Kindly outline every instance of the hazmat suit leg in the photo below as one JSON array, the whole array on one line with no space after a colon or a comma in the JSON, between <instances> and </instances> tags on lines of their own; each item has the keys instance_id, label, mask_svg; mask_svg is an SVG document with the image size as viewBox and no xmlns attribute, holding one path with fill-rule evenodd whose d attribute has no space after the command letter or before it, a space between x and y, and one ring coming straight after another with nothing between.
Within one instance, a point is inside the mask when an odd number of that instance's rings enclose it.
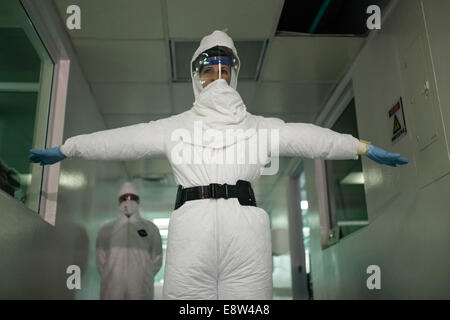
<instances>
[{"instance_id":1,"label":"hazmat suit leg","mask_svg":"<svg viewBox=\"0 0 450 320\"><path fill-rule=\"evenodd\" d=\"M250 206L241 206L236 199L204 199L185 202L183 206L173 212L169 227L169 233L166 262L164 289L164 298L169 299L272 299L272 262L269 217L263 209Z\"/></svg>"},{"instance_id":2,"label":"hazmat suit leg","mask_svg":"<svg viewBox=\"0 0 450 320\"><path fill-rule=\"evenodd\" d=\"M173 212L170 220L168 233L169 235L167 244L163 294L165 299L192 299L213 300L217 300L217 259L215 214L210 199L189 201ZM199 203L203 201L204 207Z\"/></svg>"},{"instance_id":3,"label":"hazmat suit leg","mask_svg":"<svg viewBox=\"0 0 450 320\"><path fill-rule=\"evenodd\" d=\"M236 199L221 199L221 202L226 202L230 209L226 211L220 210L218 216L218 223L220 242L220 257L218 281L218 300L267 300L272 299L272 273L273 269L271 239L269 217L267 213L261 208L248 206L241 206Z\"/></svg>"}]
</instances>

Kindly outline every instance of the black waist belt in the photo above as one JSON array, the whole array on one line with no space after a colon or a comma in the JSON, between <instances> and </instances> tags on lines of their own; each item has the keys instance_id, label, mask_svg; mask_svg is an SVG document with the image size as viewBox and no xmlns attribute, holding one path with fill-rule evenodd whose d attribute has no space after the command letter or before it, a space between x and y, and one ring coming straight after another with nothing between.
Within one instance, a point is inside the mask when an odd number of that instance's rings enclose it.
<instances>
[{"instance_id":1,"label":"black waist belt","mask_svg":"<svg viewBox=\"0 0 450 320\"><path fill-rule=\"evenodd\" d=\"M257 206L253 190L249 181L238 180L236 185L221 184L213 183L209 185L186 188L183 188L180 184L178 188L175 206L175 210L182 206L186 201L211 198L215 199L222 198L228 199L229 198L238 198L239 204L246 206Z\"/></svg>"}]
</instances>

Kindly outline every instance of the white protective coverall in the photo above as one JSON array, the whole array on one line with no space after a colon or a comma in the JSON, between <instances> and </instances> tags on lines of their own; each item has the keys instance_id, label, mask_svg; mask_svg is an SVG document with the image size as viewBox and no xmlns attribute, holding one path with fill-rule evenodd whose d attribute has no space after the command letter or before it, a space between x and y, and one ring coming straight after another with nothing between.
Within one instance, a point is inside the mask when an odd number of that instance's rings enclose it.
<instances>
[{"instance_id":1,"label":"white protective coverall","mask_svg":"<svg viewBox=\"0 0 450 320\"><path fill-rule=\"evenodd\" d=\"M67 157L75 156L87 159L105 159L124 160L142 158L165 154L170 161L177 183L186 188L214 183L235 185L238 179L254 182L260 177L262 167L267 159L258 164L248 163L220 164L198 164L175 161L173 155L182 149L193 148L195 152L209 151L211 157L221 152L230 153L249 143L250 139L238 139L233 143L217 143L213 145L194 139L186 140L182 143L172 137L174 130L182 128L192 134L194 121L203 120L203 127L219 129L236 128L279 129L279 155L309 158L334 159L358 159L359 140L347 134L341 134L312 124L298 123L285 123L282 119L251 115L236 90L238 70L232 77L229 87L223 79L216 80L203 89L193 81L195 99L194 106L188 111L163 119L71 138L60 148ZM164 286L164 297L171 299L272 299L272 256L269 217L265 210L259 207L241 206L237 198L203 199L188 201L172 213L169 227ZM232 40L225 32L217 31L203 38L191 61L201 52L216 45L229 47L238 56ZM264 156L271 155L269 150Z\"/></svg>"},{"instance_id":2,"label":"white protective coverall","mask_svg":"<svg viewBox=\"0 0 450 320\"><path fill-rule=\"evenodd\" d=\"M97 267L101 276L101 284L100 297L103 301L107 299L120 300L128 299L137 300L149 300L154 298L154 277L161 267L162 263L162 246L160 232L156 225L140 216L136 202L132 210L125 211L121 210L116 219L102 226L97 236L96 249ZM128 183L124 183L118 196L128 193L139 195L134 187Z\"/></svg>"}]
</instances>

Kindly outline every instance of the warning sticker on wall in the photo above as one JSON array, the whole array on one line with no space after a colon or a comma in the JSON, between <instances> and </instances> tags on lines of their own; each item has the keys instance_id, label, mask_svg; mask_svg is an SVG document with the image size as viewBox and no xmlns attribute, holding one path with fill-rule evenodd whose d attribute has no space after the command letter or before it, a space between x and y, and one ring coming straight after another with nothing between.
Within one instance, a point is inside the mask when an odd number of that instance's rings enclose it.
<instances>
[{"instance_id":1,"label":"warning sticker on wall","mask_svg":"<svg viewBox=\"0 0 450 320\"><path fill-rule=\"evenodd\" d=\"M392 133L391 142L396 142L400 137L405 136L407 132L403 109L402 98L400 98L398 102L390 109L388 113L391 123Z\"/></svg>"}]
</instances>

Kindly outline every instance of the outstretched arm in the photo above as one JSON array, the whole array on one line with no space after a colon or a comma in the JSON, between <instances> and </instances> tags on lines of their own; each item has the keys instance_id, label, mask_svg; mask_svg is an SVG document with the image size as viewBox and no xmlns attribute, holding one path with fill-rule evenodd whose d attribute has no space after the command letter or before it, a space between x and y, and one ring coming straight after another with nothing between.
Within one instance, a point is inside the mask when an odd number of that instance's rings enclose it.
<instances>
[{"instance_id":1,"label":"outstretched arm","mask_svg":"<svg viewBox=\"0 0 450 320\"><path fill-rule=\"evenodd\" d=\"M407 159L397 154L390 153L380 148L370 145L368 141L359 140L351 135L338 133L328 128L323 128L313 124L303 123L286 123L282 120L277 118L264 118L262 127L270 129L278 129L279 137L279 156L298 156L313 159L338 160L353 159L358 159L358 155L366 155L372 160L378 163L393 166L409 163Z\"/></svg>"},{"instance_id":2,"label":"outstretched arm","mask_svg":"<svg viewBox=\"0 0 450 320\"><path fill-rule=\"evenodd\" d=\"M80 135L67 139L63 146L41 150L30 150L30 155L29 160L32 162L38 162L42 165L52 164L70 157L79 157L91 160L132 160L164 153L164 130L162 121L166 119L138 124L115 129L101 131L89 134Z\"/></svg>"},{"instance_id":3,"label":"outstretched arm","mask_svg":"<svg viewBox=\"0 0 450 320\"><path fill-rule=\"evenodd\" d=\"M359 140L348 134L341 134L326 128L323 128L313 124L305 123L286 123L282 120L277 118L263 118L262 127L272 130L278 130L279 140L279 156L297 156L312 159L325 159L329 160L338 159L358 159L358 151L360 144ZM272 145L276 141L271 141Z\"/></svg>"}]
</instances>

